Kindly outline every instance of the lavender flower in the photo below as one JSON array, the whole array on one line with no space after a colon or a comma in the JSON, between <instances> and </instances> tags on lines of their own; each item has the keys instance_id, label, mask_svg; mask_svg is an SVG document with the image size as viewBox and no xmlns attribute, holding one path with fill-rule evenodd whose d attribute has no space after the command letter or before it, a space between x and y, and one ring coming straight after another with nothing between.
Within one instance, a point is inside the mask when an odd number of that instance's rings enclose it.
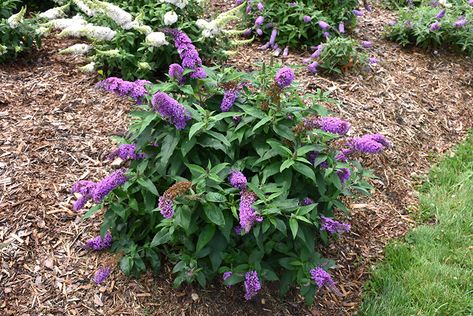
<instances>
[{"instance_id":1,"label":"lavender flower","mask_svg":"<svg viewBox=\"0 0 473 316\"><path fill-rule=\"evenodd\" d=\"M277 85L282 89L287 87L291 85L295 77L294 72L291 68L285 66L278 70L276 74L274 79Z\"/></svg>"},{"instance_id":2,"label":"lavender flower","mask_svg":"<svg viewBox=\"0 0 473 316\"><path fill-rule=\"evenodd\" d=\"M389 146L389 143L382 134L368 134L361 137L355 138L348 142L351 149L364 153L372 154L376 154L382 152L385 148Z\"/></svg>"},{"instance_id":3,"label":"lavender flower","mask_svg":"<svg viewBox=\"0 0 473 316\"><path fill-rule=\"evenodd\" d=\"M461 28L465 26L468 22L463 16L460 16L453 24L454 27L457 28Z\"/></svg>"},{"instance_id":4,"label":"lavender flower","mask_svg":"<svg viewBox=\"0 0 473 316\"><path fill-rule=\"evenodd\" d=\"M163 217L168 219L172 217L173 217L174 213L173 205L173 201L171 198L166 195L163 195L159 197L158 208L160 209L160 213L164 216Z\"/></svg>"},{"instance_id":5,"label":"lavender flower","mask_svg":"<svg viewBox=\"0 0 473 316\"><path fill-rule=\"evenodd\" d=\"M71 193L78 193L84 196L89 195L91 195L94 189L95 189L96 183L95 183L91 181L83 180L81 180L77 182L72 186Z\"/></svg>"},{"instance_id":6,"label":"lavender flower","mask_svg":"<svg viewBox=\"0 0 473 316\"><path fill-rule=\"evenodd\" d=\"M327 231L331 234L349 232L351 228L351 225L347 223L342 223L327 217L323 216L321 216L322 221L322 225L321 230Z\"/></svg>"},{"instance_id":7,"label":"lavender flower","mask_svg":"<svg viewBox=\"0 0 473 316\"><path fill-rule=\"evenodd\" d=\"M445 16L446 12L446 9L442 9L441 12L440 10L436 16L436 19L441 19Z\"/></svg>"},{"instance_id":8,"label":"lavender flower","mask_svg":"<svg viewBox=\"0 0 473 316\"><path fill-rule=\"evenodd\" d=\"M112 238L111 233L108 230L103 238L99 235L93 238L87 240L85 244L86 248L88 248L95 251L100 251L108 248L111 247L112 242Z\"/></svg>"},{"instance_id":9,"label":"lavender flower","mask_svg":"<svg viewBox=\"0 0 473 316\"><path fill-rule=\"evenodd\" d=\"M251 13L252 9L250 5L249 4L246 8L246 12L247 14Z\"/></svg>"},{"instance_id":10,"label":"lavender flower","mask_svg":"<svg viewBox=\"0 0 473 316\"><path fill-rule=\"evenodd\" d=\"M229 180L230 184L235 188L242 190L246 189L247 183L247 179L242 172L238 171L233 171L230 173Z\"/></svg>"},{"instance_id":11,"label":"lavender flower","mask_svg":"<svg viewBox=\"0 0 473 316\"><path fill-rule=\"evenodd\" d=\"M174 63L169 66L169 69L168 73L170 77L176 80L181 84L184 82L182 82L184 69L178 64L176 63Z\"/></svg>"},{"instance_id":12,"label":"lavender flower","mask_svg":"<svg viewBox=\"0 0 473 316\"><path fill-rule=\"evenodd\" d=\"M342 184L344 183L350 178L351 174L351 173L350 169L346 168L342 168L336 171L336 172Z\"/></svg>"},{"instance_id":13,"label":"lavender flower","mask_svg":"<svg viewBox=\"0 0 473 316\"><path fill-rule=\"evenodd\" d=\"M284 57L284 58L288 56L289 52L289 48L290 47L286 46L283 51L282 57Z\"/></svg>"},{"instance_id":14,"label":"lavender flower","mask_svg":"<svg viewBox=\"0 0 473 316\"><path fill-rule=\"evenodd\" d=\"M324 21L322 21L322 20L318 22L319 27L323 30L325 31L326 30L331 27L330 26L330 25Z\"/></svg>"},{"instance_id":15,"label":"lavender flower","mask_svg":"<svg viewBox=\"0 0 473 316\"><path fill-rule=\"evenodd\" d=\"M319 288L323 287L324 285L333 286L334 286L335 283L327 272L320 267L312 268L309 272L311 276L311 279L315 281L315 282Z\"/></svg>"},{"instance_id":16,"label":"lavender flower","mask_svg":"<svg viewBox=\"0 0 473 316\"><path fill-rule=\"evenodd\" d=\"M374 57L370 57L369 60L369 64L372 65L376 65L378 63L378 59Z\"/></svg>"},{"instance_id":17,"label":"lavender flower","mask_svg":"<svg viewBox=\"0 0 473 316\"><path fill-rule=\"evenodd\" d=\"M332 117L323 117L318 120L318 124L323 131L335 134L344 135L348 132L350 128L350 124L349 123L338 118Z\"/></svg>"},{"instance_id":18,"label":"lavender flower","mask_svg":"<svg viewBox=\"0 0 473 316\"><path fill-rule=\"evenodd\" d=\"M473 6L473 0L469 0L468 3L468 4Z\"/></svg>"},{"instance_id":19,"label":"lavender flower","mask_svg":"<svg viewBox=\"0 0 473 316\"><path fill-rule=\"evenodd\" d=\"M264 4L260 2L257 4L257 8L259 11L263 11L264 9Z\"/></svg>"},{"instance_id":20,"label":"lavender flower","mask_svg":"<svg viewBox=\"0 0 473 316\"><path fill-rule=\"evenodd\" d=\"M312 17L306 15L306 16L303 17L303 21L306 23L310 23L312 19Z\"/></svg>"},{"instance_id":21,"label":"lavender flower","mask_svg":"<svg viewBox=\"0 0 473 316\"><path fill-rule=\"evenodd\" d=\"M242 35L245 37L250 37L252 33L252 29L250 28L249 28L245 30Z\"/></svg>"},{"instance_id":22,"label":"lavender flower","mask_svg":"<svg viewBox=\"0 0 473 316\"><path fill-rule=\"evenodd\" d=\"M132 160L142 159L145 155L136 153L137 148L135 144L121 144L118 148L109 154L107 158L108 160L112 160L118 157L122 160L125 161L129 159Z\"/></svg>"},{"instance_id":23,"label":"lavender flower","mask_svg":"<svg viewBox=\"0 0 473 316\"><path fill-rule=\"evenodd\" d=\"M355 16L360 17L364 15L362 11L358 10L352 10L352 12Z\"/></svg>"},{"instance_id":24,"label":"lavender flower","mask_svg":"<svg viewBox=\"0 0 473 316\"><path fill-rule=\"evenodd\" d=\"M192 69L196 72L190 74L190 78L202 79L206 77L206 73L202 67L202 62L197 51L190 38L182 31L175 29L165 29L164 32L170 34L174 39L175 46L179 54L182 61L182 67Z\"/></svg>"},{"instance_id":25,"label":"lavender flower","mask_svg":"<svg viewBox=\"0 0 473 316\"><path fill-rule=\"evenodd\" d=\"M168 120L179 130L186 128L186 121L191 119L189 112L180 104L174 99L165 93L163 92L157 92L152 98L152 104L154 111L158 112L163 118Z\"/></svg>"},{"instance_id":26,"label":"lavender flower","mask_svg":"<svg viewBox=\"0 0 473 316\"><path fill-rule=\"evenodd\" d=\"M262 36L264 34L262 30L259 28L258 29L257 27L256 32L258 35L258 36Z\"/></svg>"},{"instance_id":27,"label":"lavender flower","mask_svg":"<svg viewBox=\"0 0 473 316\"><path fill-rule=\"evenodd\" d=\"M96 284L99 284L103 282L109 276L111 271L110 267L104 267L102 268L101 268L96 272L93 280L94 280Z\"/></svg>"},{"instance_id":28,"label":"lavender flower","mask_svg":"<svg viewBox=\"0 0 473 316\"><path fill-rule=\"evenodd\" d=\"M330 36L330 33L328 32L323 32L323 36L327 41Z\"/></svg>"},{"instance_id":29,"label":"lavender flower","mask_svg":"<svg viewBox=\"0 0 473 316\"><path fill-rule=\"evenodd\" d=\"M318 68L319 64L318 62L311 62L313 63L309 64L307 68L309 72L313 73L314 74L318 72L317 66Z\"/></svg>"},{"instance_id":30,"label":"lavender flower","mask_svg":"<svg viewBox=\"0 0 473 316\"><path fill-rule=\"evenodd\" d=\"M260 291L261 287L260 281L259 279L256 271L248 271L245 275L245 283L244 281L245 287L245 298L246 300L250 300L252 298Z\"/></svg>"},{"instance_id":31,"label":"lavender flower","mask_svg":"<svg viewBox=\"0 0 473 316\"><path fill-rule=\"evenodd\" d=\"M345 33L345 26L344 22L340 22L338 28L339 32L341 33Z\"/></svg>"},{"instance_id":32,"label":"lavender flower","mask_svg":"<svg viewBox=\"0 0 473 316\"><path fill-rule=\"evenodd\" d=\"M106 177L96 184L95 188L92 193L92 198L95 203L100 203L105 197L109 193L119 186L124 184L127 180L124 169L120 169L115 171Z\"/></svg>"},{"instance_id":33,"label":"lavender flower","mask_svg":"<svg viewBox=\"0 0 473 316\"><path fill-rule=\"evenodd\" d=\"M372 8L367 2L366 4L365 2L364 7L368 12L372 12Z\"/></svg>"},{"instance_id":34,"label":"lavender flower","mask_svg":"<svg viewBox=\"0 0 473 316\"><path fill-rule=\"evenodd\" d=\"M364 48L371 48L373 45L371 41L362 41L361 43Z\"/></svg>"},{"instance_id":35,"label":"lavender flower","mask_svg":"<svg viewBox=\"0 0 473 316\"><path fill-rule=\"evenodd\" d=\"M147 93L145 85L151 83L146 80L137 80L134 82L126 81L122 79L115 77L110 77L96 84L96 87L101 88L114 93L120 96L128 96L134 99L138 104L142 104L143 100Z\"/></svg>"},{"instance_id":36,"label":"lavender flower","mask_svg":"<svg viewBox=\"0 0 473 316\"><path fill-rule=\"evenodd\" d=\"M236 5L241 5L243 2L243 0L236 0Z\"/></svg>"},{"instance_id":37,"label":"lavender flower","mask_svg":"<svg viewBox=\"0 0 473 316\"><path fill-rule=\"evenodd\" d=\"M264 17L262 16L258 16L255 21L255 25L257 26L261 26L264 22Z\"/></svg>"},{"instance_id":38,"label":"lavender flower","mask_svg":"<svg viewBox=\"0 0 473 316\"><path fill-rule=\"evenodd\" d=\"M256 201L256 197L255 193L249 191L243 190L241 193L239 209L239 215L240 225L243 230L248 233L255 222L260 222L264 219L258 215L253 207L253 203Z\"/></svg>"},{"instance_id":39,"label":"lavender flower","mask_svg":"<svg viewBox=\"0 0 473 316\"><path fill-rule=\"evenodd\" d=\"M225 90L224 95L224 96L221 103L220 108L222 112L227 112L231 109L238 97L241 90L246 84L239 83L236 87L229 89Z\"/></svg>"},{"instance_id":40,"label":"lavender flower","mask_svg":"<svg viewBox=\"0 0 473 316\"><path fill-rule=\"evenodd\" d=\"M337 161L346 162L348 161L348 157L347 156L351 154L354 151L351 149L342 149L341 152L340 152L335 156L335 160Z\"/></svg>"},{"instance_id":41,"label":"lavender flower","mask_svg":"<svg viewBox=\"0 0 473 316\"><path fill-rule=\"evenodd\" d=\"M311 58L316 58L320 57L320 56L322 52L324 47L323 44L318 44L320 45L316 46L316 49L313 54L312 52Z\"/></svg>"},{"instance_id":42,"label":"lavender flower","mask_svg":"<svg viewBox=\"0 0 473 316\"><path fill-rule=\"evenodd\" d=\"M302 206L306 206L309 205L314 204L314 200L308 197L304 198L299 204Z\"/></svg>"},{"instance_id":43,"label":"lavender flower","mask_svg":"<svg viewBox=\"0 0 473 316\"><path fill-rule=\"evenodd\" d=\"M270 46L274 46L277 34L278 34L278 32L276 28L273 28L271 34L269 42Z\"/></svg>"}]
</instances>

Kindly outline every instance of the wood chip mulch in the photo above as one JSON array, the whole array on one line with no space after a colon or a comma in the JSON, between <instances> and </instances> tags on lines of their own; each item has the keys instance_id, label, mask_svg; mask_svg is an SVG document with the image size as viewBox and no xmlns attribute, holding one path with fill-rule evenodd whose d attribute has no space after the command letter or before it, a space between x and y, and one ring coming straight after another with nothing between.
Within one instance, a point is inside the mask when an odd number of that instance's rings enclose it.
<instances>
[{"instance_id":1,"label":"wood chip mulch","mask_svg":"<svg viewBox=\"0 0 473 316\"><path fill-rule=\"evenodd\" d=\"M101 222L99 213L84 222L71 208L70 186L79 179L98 180L110 172L110 165L103 162L105 156L113 147L110 136L123 134L127 127L130 102L95 89L96 78L79 72L75 66L84 64L83 60L57 54L58 50L75 42L48 38L43 49L15 63L0 66L0 263L0 315L346 315L353 314L359 306L363 284L367 280L372 264L382 258L383 247L390 239L402 236L413 223L410 212L416 212L415 186L423 180L428 169L437 156L459 142L473 124L473 64L471 59L442 52L433 54L417 50L400 50L396 44L382 40L381 23L391 18L389 12L376 8L374 12L362 18L355 37L372 40L375 44L372 53L382 61L368 72L352 73L340 78L305 75L301 69L297 77L303 87L309 91L319 88L332 91L333 96L344 101L331 109L353 124L353 133L384 133L393 143L393 147L382 155L364 159L364 163L374 169L379 179L374 181L376 188L372 197L351 201L351 232L322 251L337 261L337 268L331 271L342 293L340 298L325 290L318 293L315 305L309 310L295 291L286 298L278 298L275 286L267 284L257 300L244 302L241 287L226 288L217 282L204 290L194 286L172 289L169 269L165 267L162 274L155 276L149 273L138 279L127 278L116 268L103 286L97 286L91 279L96 269L104 262L114 260L110 254L92 254L82 248L82 242L97 233ZM256 62L270 59L268 53L259 51L256 44L244 48L230 63L243 69L254 68ZM289 64L300 65L303 56L295 55L284 61Z\"/></svg>"}]
</instances>

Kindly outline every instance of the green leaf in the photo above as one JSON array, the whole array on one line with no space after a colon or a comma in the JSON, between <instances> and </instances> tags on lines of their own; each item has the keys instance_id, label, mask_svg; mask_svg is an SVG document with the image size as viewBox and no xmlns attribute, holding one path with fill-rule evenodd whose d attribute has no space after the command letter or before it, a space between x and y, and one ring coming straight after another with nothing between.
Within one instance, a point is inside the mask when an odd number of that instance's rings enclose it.
<instances>
[{"instance_id":1,"label":"green leaf","mask_svg":"<svg viewBox=\"0 0 473 316\"><path fill-rule=\"evenodd\" d=\"M159 194L156 188L156 187L153 182L149 179L141 179L141 178L137 180L137 182L148 190L153 194L157 196L159 196Z\"/></svg>"},{"instance_id":2,"label":"green leaf","mask_svg":"<svg viewBox=\"0 0 473 316\"><path fill-rule=\"evenodd\" d=\"M181 148L181 152L183 157L187 157L185 156L190 152L197 142L195 138L193 138L188 141L182 143Z\"/></svg>"},{"instance_id":3,"label":"green leaf","mask_svg":"<svg viewBox=\"0 0 473 316\"><path fill-rule=\"evenodd\" d=\"M231 117L242 114L238 112L225 112L214 116L210 117L210 120L214 122L221 121L219 120L229 117Z\"/></svg>"},{"instance_id":4,"label":"green leaf","mask_svg":"<svg viewBox=\"0 0 473 316\"><path fill-rule=\"evenodd\" d=\"M179 134L176 132L174 133L169 134L164 138L163 143L161 149L160 156L161 154L161 159L160 164L161 162L162 166L166 166L176 147L179 141Z\"/></svg>"},{"instance_id":5,"label":"green leaf","mask_svg":"<svg viewBox=\"0 0 473 316\"><path fill-rule=\"evenodd\" d=\"M208 219L215 224L219 226L224 226L225 224L225 219L222 211L221 208L214 204L208 204L204 205L204 212Z\"/></svg>"},{"instance_id":6,"label":"green leaf","mask_svg":"<svg viewBox=\"0 0 473 316\"><path fill-rule=\"evenodd\" d=\"M231 144L226 138L223 134L212 131L208 130L210 131L206 131L206 135L207 134L222 142L224 145L230 147L231 145Z\"/></svg>"},{"instance_id":7,"label":"green leaf","mask_svg":"<svg viewBox=\"0 0 473 316\"><path fill-rule=\"evenodd\" d=\"M177 224L183 228L186 233L187 234L188 234L190 225L191 223L192 213L190 207L186 205L181 205L177 207L176 212L176 220Z\"/></svg>"},{"instance_id":8,"label":"green leaf","mask_svg":"<svg viewBox=\"0 0 473 316\"><path fill-rule=\"evenodd\" d=\"M215 192L210 192L206 194L205 199L210 202L226 202L226 200L227 200L225 196L219 193Z\"/></svg>"},{"instance_id":9,"label":"green leaf","mask_svg":"<svg viewBox=\"0 0 473 316\"><path fill-rule=\"evenodd\" d=\"M280 168L280 172L281 172L290 167L295 163L293 159L291 158L290 158L286 160L281 164Z\"/></svg>"},{"instance_id":10,"label":"green leaf","mask_svg":"<svg viewBox=\"0 0 473 316\"><path fill-rule=\"evenodd\" d=\"M271 117L269 116L266 117L261 120L254 126L252 131L254 132L255 131L259 128L264 125L270 121L271 121Z\"/></svg>"},{"instance_id":11,"label":"green leaf","mask_svg":"<svg viewBox=\"0 0 473 316\"><path fill-rule=\"evenodd\" d=\"M189 137L189 140L199 131L204 127L206 123L204 122L198 122L194 124L193 124L190 129L188 139Z\"/></svg>"},{"instance_id":12,"label":"green leaf","mask_svg":"<svg viewBox=\"0 0 473 316\"><path fill-rule=\"evenodd\" d=\"M88 219L90 217L102 208L102 204L98 204L96 205L91 208L83 215L83 219Z\"/></svg>"},{"instance_id":13,"label":"green leaf","mask_svg":"<svg viewBox=\"0 0 473 316\"><path fill-rule=\"evenodd\" d=\"M289 220L289 224L293 237L293 239L295 239L297 235L298 229L298 223L296 219L294 218L290 218Z\"/></svg>"},{"instance_id":14,"label":"green leaf","mask_svg":"<svg viewBox=\"0 0 473 316\"><path fill-rule=\"evenodd\" d=\"M302 175L310 179L315 183L316 182L315 173L313 169L313 168L310 167L299 162L296 162L293 166L294 169Z\"/></svg>"},{"instance_id":15,"label":"green leaf","mask_svg":"<svg viewBox=\"0 0 473 316\"><path fill-rule=\"evenodd\" d=\"M209 225L205 226L207 227L199 234L198 242L197 240L196 252L198 252L208 244L208 243L212 238L215 232L215 225L211 224Z\"/></svg>"},{"instance_id":16,"label":"green leaf","mask_svg":"<svg viewBox=\"0 0 473 316\"><path fill-rule=\"evenodd\" d=\"M160 245L166 243L171 240L171 235L168 229L164 228L161 230L156 234L151 242L151 247L155 247Z\"/></svg>"},{"instance_id":17,"label":"green leaf","mask_svg":"<svg viewBox=\"0 0 473 316\"><path fill-rule=\"evenodd\" d=\"M130 275L132 270L133 265L133 261L129 256L125 256L121 258L120 263L120 267L124 274L128 276Z\"/></svg>"}]
</instances>

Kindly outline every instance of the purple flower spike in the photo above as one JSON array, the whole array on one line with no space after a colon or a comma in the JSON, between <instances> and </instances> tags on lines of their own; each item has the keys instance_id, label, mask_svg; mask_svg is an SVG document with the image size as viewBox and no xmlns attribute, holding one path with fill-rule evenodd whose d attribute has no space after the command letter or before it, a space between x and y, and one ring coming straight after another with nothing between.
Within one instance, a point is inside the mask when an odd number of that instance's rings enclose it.
<instances>
[{"instance_id":1,"label":"purple flower spike","mask_svg":"<svg viewBox=\"0 0 473 316\"><path fill-rule=\"evenodd\" d=\"M258 35L258 36L262 36L264 34L262 30L259 28L258 29L257 27L256 32Z\"/></svg>"},{"instance_id":2,"label":"purple flower spike","mask_svg":"<svg viewBox=\"0 0 473 316\"><path fill-rule=\"evenodd\" d=\"M180 104L176 100L172 98L164 92L157 92L152 98L152 104L154 111L158 112L163 118L168 120L175 125L176 129L180 130L186 128L186 121L191 119L189 112Z\"/></svg>"},{"instance_id":3,"label":"purple flower spike","mask_svg":"<svg viewBox=\"0 0 473 316\"><path fill-rule=\"evenodd\" d=\"M310 23L312 21L312 17L306 15L306 16L303 17L303 21L306 23Z\"/></svg>"},{"instance_id":4,"label":"purple flower spike","mask_svg":"<svg viewBox=\"0 0 473 316\"><path fill-rule=\"evenodd\" d=\"M124 161L129 160L135 160L139 159L144 158L144 154L140 154L136 153L137 149L135 144L120 144L118 148L109 154L107 158L108 160L112 160L118 157L122 160Z\"/></svg>"},{"instance_id":5,"label":"purple flower spike","mask_svg":"<svg viewBox=\"0 0 473 316\"><path fill-rule=\"evenodd\" d=\"M378 63L378 59L374 57L370 57L369 60L369 64L372 65L376 65Z\"/></svg>"},{"instance_id":6,"label":"purple flower spike","mask_svg":"<svg viewBox=\"0 0 473 316\"><path fill-rule=\"evenodd\" d=\"M307 206L313 204L314 204L314 200L308 197L304 198L300 203L301 206Z\"/></svg>"},{"instance_id":7,"label":"purple flower spike","mask_svg":"<svg viewBox=\"0 0 473 316\"><path fill-rule=\"evenodd\" d=\"M257 4L257 8L259 11L263 11L264 9L264 4L260 2Z\"/></svg>"},{"instance_id":8,"label":"purple flower spike","mask_svg":"<svg viewBox=\"0 0 473 316\"><path fill-rule=\"evenodd\" d=\"M436 19L441 19L445 16L446 12L446 9L442 9L441 12L440 10L436 16Z\"/></svg>"},{"instance_id":9,"label":"purple flower spike","mask_svg":"<svg viewBox=\"0 0 473 316\"><path fill-rule=\"evenodd\" d=\"M197 51L190 38L182 31L175 29L165 29L164 32L171 35L173 37L175 46L179 54L182 61L182 67L191 69L196 72L190 74L190 77L196 79L201 79L206 77L206 73L202 67L202 62Z\"/></svg>"},{"instance_id":10,"label":"purple flower spike","mask_svg":"<svg viewBox=\"0 0 473 316\"><path fill-rule=\"evenodd\" d=\"M278 71L275 76L275 81L278 86L282 89L287 87L291 85L295 78L294 71L290 68L286 66L285 66L278 70Z\"/></svg>"},{"instance_id":11,"label":"purple flower spike","mask_svg":"<svg viewBox=\"0 0 473 316\"><path fill-rule=\"evenodd\" d=\"M454 22L453 26L456 28L461 28L465 26L468 22L463 16L461 16Z\"/></svg>"},{"instance_id":12,"label":"purple flower spike","mask_svg":"<svg viewBox=\"0 0 473 316\"><path fill-rule=\"evenodd\" d=\"M173 200L168 197L169 196L163 195L159 197L158 208L160 209L160 213L162 214L164 218L168 219L173 217L174 213L173 204Z\"/></svg>"},{"instance_id":13,"label":"purple flower spike","mask_svg":"<svg viewBox=\"0 0 473 316\"><path fill-rule=\"evenodd\" d=\"M348 132L350 128L350 124L347 122L335 117L323 117L318 120L318 123L321 130L331 133L340 135L344 135Z\"/></svg>"},{"instance_id":14,"label":"purple flower spike","mask_svg":"<svg viewBox=\"0 0 473 316\"><path fill-rule=\"evenodd\" d=\"M312 52L311 58L316 58L320 57L320 56L322 52L324 47L323 44L319 44L316 48L316 49L313 54Z\"/></svg>"},{"instance_id":15,"label":"purple flower spike","mask_svg":"<svg viewBox=\"0 0 473 316\"><path fill-rule=\"evenodd\" d=\"M96 185L97 184L91 181L81 180L74 184L72 188L71 193L78 193L81 195L73 204L73 208L76 212L77 211L81 210L92 197L93 192L95 189Z\"/></svg>"},{"instance_id":16,"label":"purple flower spike","mask_svg":"<svg viewBox=\"0 0 473 316\"><path fill-rule=\"evenodd\" d=\"M270 40L269 39L270 46L274 46L277 34L278 34L278 32L276 28L273 28L271 33Z\"/></svg>"},{"instance_id":17,"label":"purple flower spike","mask_svg":"<svg viewBox=\"0 0 473 316\"><path fill-rule=\"evenodd\" d=\"M169 66L169 70L168 73L170 77L176 80L181 83L181 81L183 78L183 74L184 70L179 64L175 63L174 63Z\"/></svg>"},{"instance_id":18,"label":"purple flower spike","mask_svg":"<svg viewBox=\"0 0 473 316\"><path fill-rule=\"evenodd\" d=\"M99 203L112 191L116 188L124 184L127 180L124 169L120 169L115 171L97 183L95 188L92 194L92 198L95 203Z\"/></svg>"},{"instance_id":19,"label":"purple flower spike","mask_svg":"<svg viewBox=\"0 0 473 316\"><path fill-rule=\"evenodd\" d=\"M363 41L361 42L362 46L362 47L367 48L371 48L373 45L374 44L370 41Z\"/></svg>"},{"instance_id":20,"label":"purple flower spike","mask_svg":"<svg viewBox=\"0 0 473 316\"><path fill-rule=\"evenodd\" d=\"M340 22L338 28L339 32L341 33L345 33L345 26L344 22Z\"/></svg>"},{"instance_id":21,"label":"purple flower spike","mask_svg":"<svg viewBox=\"0 0 473 316\"><path fill-rule=\"evenodd\" d=\"M323 32L323 36L327 41L330 36L330 33L328 32Z\"/></svg>"},{"instance_id":22,"label":"purple flower spike","mask_svg":"<svg viewBox=\"0 0 473 316\"><path fill-rule=\"evenodd\" d=\"M100 251L108 248L111 247L112 243L112 239L111 232L107 231L103 239L100 235L99 235L86 241L85 246L89 249L96 251Z\"/></svg>"},{"instance_id":23,"label":"purple flower spike","mask_svg":"<svg viewBox=\"0 0 473 316\"><path fill-rule=\"evenodd\" d=\"M250 37L252 33L252 29L251 28L247 28L249 29L246 29L242 35L245 37Z\"/></svg>"},{"instance_id":24,"label":"purple flower spike","mask_svg":"<svg viewBox=\"0 0 473 316\"><path fill-rule=\"evenodd\" d=\"M256 271L248 271L245 275L245 283L244 281L245 287L245 298L246 300L250 300L252 298L260 291L261 287L260 281L259 279Z\"/></svg>"},{"instance_id":25,"label":"purple flower spike","mask_svg":"<svg viewBox=\"0 0 473 316\"><path fill-rule=\"evenodd\" d=\"M318 71L317 66L318 68L319 64L318 62L311 62L313 63L309 64L307 68L309 72L313 73L311 74L316 74Z\"/></svg>"},{"instance_id":26,"label":"purple flower spike","mask_svg":"<svg viewBox=\"0 0 473 316\"><path fill-rule=\"evenodd\" d=\"M325 31L326 30L331 27L330 26L330 25L324 21L322 21L322 20L318 22L319 27L323 30Z\"/></svg>"},{"instance_id":27,"label":"purple flower spike","mask_svg":"<svg viewBox=\"0 0 473 316\"><path fill-rule=\"evenodd\" d=\"M389 143L382 134L368 134L361 137L355 138L351 140L348 144L352 150L370 154L376 154L381 152L390 145Z\"/></svg>"},{"instance_id":28,"label":"purple flower spike","mask_svg":"<svg viewBox=\"0 0 473 316\"><path fill-rule=\"evenodd\" d=\"M234 88L236 89L231 89L227 90L224 92L224 96L221 103L220 108L222 112L227 112L231 109L239 95L240 91L238 88Z\"/></svg>"},{"instance_id":29,"label":"purple flower spike","mask_svg":"<svg viewBox=\"0 0 473 316\"><path fill-rule=\"evenodd\" d=\"M336 172L342 184L344 183L350 178L351 174L351 173L350 169L346 168L342 168L336 171Z\"/></svg>"},{"instance_id":30,"label":"purple flower spike","mask_svg":"<svg viewBox=\"0 0 473 316\"><path fill-rule=\"evenodd\" d=\"M335 283L331 277L329 273L328 273L320 267L312 268L309 272L311 276L311 279L314 280L318 287L320 288L326 285L329 286L333 286Z\"/></svg>"},{"instance_id":31,"label":"purple flower spike","mask_svg":"<svg viewBox=\"0 0 473 316\"><path fill-rule=\"evenodd\" d=\"M247 179L242 172L238 171L234 171L230 173L229 180L230 184L235 188L242 190L246 189L247 183Z\"/></svg>"},{"instance_id":32,"label":"purple flower spike","mask_svg":"<svg viewBox=\"0 0 473 316\"><path fill-rule=\"evenodd\" d=\"M468 3L468 4L473 6L473 0L469 0Z\"/></svg>"},{"instance_id":33,"label":"purple flower spike","mask_svg":"<svg viewBox=\"0 0 473 316\"><path fill-rule=\"evenodd\" d=\"M286 46L283 51L283 52L282 56L283 58L288 57L289 52L289 48L290 47Z\"/></svg>"},{"instance_id":34,"label":"purple flower spike","mask_svg":"<svg viewBox=\"0 0 473 316\"><path fill-rule=\"evenodd\" d=\"M342 223L327 217L323 216L321 216L322 221L322 225L321 230L327 231L328 233L333 234L345 233L350 231L351 227L351 225L346 223Z\"/></svg>"},{"instance_id":35,"label":"purple flower spike","mask_svg":"<svg viewBox=\"0 0 473 316\"><path fill-rule=\"evenodd\" d=\"M352 12L355 16L360 17L364 15L362 11L358 10L352 10Z\"/></svg>"},{"instance_id":36,"label":"purple flower spike","mask_svg":"<svg viewBox=\"0 0 473 316\"><path fill-rule=\"evenodd\" d=\"M101 268L96 272L94 277L94 281L96 284L100 284L109 276L111 271L110 267L105 267Z\"/></svg>"},{"instance_id":37,"label":"purple flower spike","mask_svg":"<svg viewBox=\"0 0 473 316\"><path fill-rule=\"evenodd\" d=\"M238 124L241 120L241 116L234 116L233 115L232 120L235 124Z\"/></svg>"},{"instance_id":38,"label":"purple flower spike","mask_svg":"<svg viewBox=\"0 0 473 316\"><path fill-rule=\"evenodd\" d=\"M255 21L255 25L260 26L264 23L264 17L262 16L258 16Z\"/></svg>"},{"instance_id":39,"label":"purple flower spike","mask_svg":"<svg viewBox=\"0 0 473 316\"><path fill-rule=\"evenodd\" d=\"M439 22L434 22L436 23L432 23L430 27L430 31L434 32L435 31L439 30L441 25L440 24Z\"/></svg>"},{"instance_id":40,"label":"purple flower spike","mask_svg":"<svg viewBox=\"0 0 473 316\"><path fill-rule=\"evenodd\" d=\"M106 79L97 83L96 87L112 92L122 97L124 96L128 96L134 99L138 104L142 104L144 98L147 94L147 89L146 91L145 85L151 83L146 80L138 80L134 82L126 81L122 79L115 77L110 77Z\"/></svg>"},{"instance_id":41,"label":"purple flower spike","mask_svg":"<svg viewBox=\"0 0 473 316\"><path fill-rule=\"evenodd\" d=\"M365 10L369 11L367 12L372 12L372 7L367 3L365 3L364 6Z\"/></svg>"},{"instance_id":42,"label":"purple flower spike","mask_svg":"<svg viewBox=\"0 0 473 316\"><path fill-rule=\"evenodd\" d=\"M258 215L253 207L254 202L256 201L256 197L255 193L249 191L243 190L241 193L239 209L239 219L241 228L246 234L250 231L255 222L260 222L264 219Z\"/></svg>"},{"instance_id":43,"label":"purple flower spike","mask_svg":"<svg viewBox=\"0 0 473 316\"><path fill-rule=\"evenodd\" d=\"M222 278L223 276L223 281L225 281L232 276L233 273L230 271L226 271L228 272L224 272ZM231 287L231 285L226 286L229 287Z\"/></svg>"}]
</instances>

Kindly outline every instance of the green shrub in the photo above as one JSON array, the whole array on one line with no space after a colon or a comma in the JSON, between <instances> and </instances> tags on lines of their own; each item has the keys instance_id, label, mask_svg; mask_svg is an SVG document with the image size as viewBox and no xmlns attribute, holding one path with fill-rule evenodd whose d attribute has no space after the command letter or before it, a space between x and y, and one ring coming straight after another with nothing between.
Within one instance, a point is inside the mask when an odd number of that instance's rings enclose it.
<instances>
[{"instance_id":1,"label":"green shrub","mask_svg":"<svg viewBox=\"0 0 473 316\"><path fill-rule=\"evenodd\" d=\"M370 186L365 179L371 175L356 161L348 157L350 150L340 151L350 124L335 118L320 119L329 113L319 104L331 101L325 93L298 95L298 90L292 85L293 73L285 66L274 76L275 70L263 67L263 71L248 74L238 73L230 69L207 69L207 79L184 82L180 79L146 86L150 94L142 105L131 113L133 119L128 138L121 140L133 144L121 146L113 155L125 159L131 158L126 175L122 169L98 183L79 182L72 191L82 193L74 208L79 210L89 198L98 204L86 213L86 218L107 204L101 231L103 237L109 230L114 240L112 250L125 253L119 264L126 275L140 275L148 265L158 272L162 259L174 266L175 286L196 281L202 286L215 277L224 274L226 285L231 285L245 281L246 286L264 281L279 281L283 293L296 283L309 304L313 301L316 288L324 284L336 291L333 282L323 269L333 266L333 261L322 257L316 249L330 240L326 225L334 215L336 209L348 212L341 198L359 192L368 193ZM99 85L122 95L137 84L110 77ZM378 152L387 145L381 135L369 136L381 142L372 145L370 152ZM349 225L331 221L337 227L331 233L349 230ZM102 202L104 196L114 188L113 192ZM348 144L358 143L353 138Z\"/></svg>"},{"instance_id":2,"label":"green shrub","mask_svg":"<svg viewBox=\"0 0 473 316\"><path fill-rule=\"evenodd\" d=\"M367 64L368 60L368 56L363 50L358 41L347 37L334 37L329 39L323 45L318 62L318 66L329 73L340 73L348 71L354 67L359 67Z\"/></svg>"}]
</instances>

